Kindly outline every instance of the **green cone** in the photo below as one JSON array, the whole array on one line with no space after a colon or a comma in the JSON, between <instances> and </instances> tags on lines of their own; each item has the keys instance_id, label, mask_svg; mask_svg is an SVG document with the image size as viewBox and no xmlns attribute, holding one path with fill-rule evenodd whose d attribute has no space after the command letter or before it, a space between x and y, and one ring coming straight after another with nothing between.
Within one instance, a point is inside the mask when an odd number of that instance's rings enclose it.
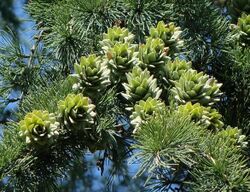
<instances>
[{"instance_id":1,"label":"green cone","mask_svg":"<svg viewBox=\"0 0 250 192\"><path fill-rule=\"evenodd\" d=\"M233 128L229 126L228 125L227 129L219 131L218 134L219 135L223 138L224 137L230 138L231 143L238 146L243 148L247 147L248 143L247 141L247 137L241 133L241 130L237 128Z\"/></svg>"},{"instance_id":2,"label":"green cone","mask_svg":"<svg viewBox=\"0 0 250 192\"><path fill-rule=\"evenodd\" d=\"M114 26L113 28L109 28L107 33L104 33L103 36L103 40L99 43L102 45L102 49L106 52L107 52L109 48L114 46L117 43L132 43L134 39L134 35L127 30L129 29L123 28L119 28L121 27Z\"/></svg>"},{"instance_id":3,"label":"green cone","mask_svg":"<svg viewBox=\"0 0 250 192\"><path fill-rule=\"evenodd\" d=\"M95 105L93 105L88 97L85 97L81 94L69 94L65 99L58 102L58 105L59 115L64 125L69 129L77 127L83 130L89 129L94 122L94 116L95 118L96 114L94 111L95 107Z\"/></svg>"},{"instance_id":4,"label":"green cone","mask_svg":"<svg viewBox=\"0 0 250 192\"><path fill-rule=\"evenodd\" d=\"M167 56L168 54L168 48L164 48L164 41L159 38L147 38L146 40L146 44L144 44L140 45L139 50L139 58L141 62L141 64L140 64L143 69L148 68L148 70L149 70L154 73L163 67L165 62L171 59Z\"/></svg>"},{"instance_id":5,"label":"green cone","mask_svg":"<svg viewBox=\"0 0 250 192\"><path fill-rule=\"evenodd\" d=\"M31 144L35 145L42 146L53 143L59 133L58 131L59 129L59 123L57 122L54 114L50 114L46 111L35 110L32 112L27 114L24 118L24 119L19 122L20 128L20 135L21 137L25 137L26 141L27 144Z\"/></svg>"},{"instance_id":6,"label":"green cone","mask_svg":"<svg viewBox=\"0 0 250 192\"><path fill-rule=\"evenodd\" d=\"M77 83L73 85L73 89L82 91L85 95L92 97L104 90L110 84L109 77L109 72L101 58L93 54L94 55L90 55L87 57L81 57L80 62L80 64L75 64L74 66L75 74L71 76L78 78L77 79L78 83Z\"/></svg>"},{"instance_id":7,"label":"green cone","mask_svg":"<svg viewBox=\"0 0 250 192\"><path fill-rule=\"evenodd\" d=\"M183 42L184 41L180 40L180 35L182 32L180 28L181 27L176 27L174 23L171 22L171 23L166 24L162 21L160 21L157 25L157 27L156 28L152 27L150 30L150 37L154 38L158 38L162 39L164 43L164 47L169 47L169 54L171 55L177 52L183 46Z\"/></svg>"},{"instance_id":8,"label":"green cone","mask_svg":"<svg viewBox=\"0 0 250 192\"><path fill-rule=\"evenodd\" d=\"M184 116L191 116L191 119L196 122L206 127L211 130L216 130L221 129L224 125L225 124L221 121L222 115L218 113L218 111L209 107L205 107L200 105L199 103L193 104L190 102L189 102L184 105L180 105L176 111Z\"/></svg>"},{"instance_id":9,"label":"green cone","mask_svg":"<svg viewBox=\"0 0 250 192\"><path fill-rule=\"evenodd\" d=\"M134 66L138 64L138 56L137 58L138 52L135 51L135 47L127 43L117 43L113 46L115 47L110 48L106 54L107 59L107 63L109 70L110 68L111 75L110 79L111 79L112 84L116 84L118 82L122 82L126 81L126 77L125 74L131 71Z\"/></svg>"},{"instance_id":10,"label":"green cone","mask_svg":"<svg viewBox=\"0 0 250 192\"><path fill-rule=\"evenodd\" d=\"M189 69L187 72L183 73L179 80L175 82L174 81L174 86L171 90L172 94L173 94L174 98L178 104L184 104L190 101L190 102L195 103L199 103L204 106L212 105L220 100L220 95L222 94L219 88L223 85L219 83L218 84L216 79L210 77L202 72L199 73L195 70Z\"/></svg>"},{"instance_id":11,"label":"green cone","mask_svg":"<svg viewBox=\"0 0 250 192\"><path fill-rule=\"evenodd\" d=\"M241 32L242 33L241 38L243 43L249 45L250 45L250 15L243 14L241 18L238 19L238 25Z\"/></svg>"},{"instance_id":12,"label":"green cone","mask_svg":"<svg viewBox=\"0 0 250 192\"><path fill-rule=\"evenodd\" d=\"M187 62L183 60L181 60L177 58L173 61L168 61L170 62L165 63L164 70L164 80L171 83L172 84L174 84L174 82L179 80L183 73L184 73L188 70L191 69L191 62Z\"/></svg>"},{"instance_id":13,"label":"green cone","mask_svg":"<svg viewBox=\"0 0 250 192\"><path fill-rule=\"evenodd\" d=\"M146 101L141 100L139 103L134 106L133 112L131 116L130 115L131 123L134 127L135 128L133 132L134 134L139 129L140 125L146 121L151 117L156 114L160 114L166 108L164 103L154 98L149 97Z\"/></svg>"},{"instance_id":14,"label":"green cone","mask_svg":"<svg viewBox=\"0 0 250 192\"><path fill-rule=\"evenodd\" d=\"M141 100L145 100L150 97L158 99L161 94L161 90L157 87L157 82L155 81L157 80L152 77L147 69L143 70L139 67L134 67L132 71L132 72L126 74L128 83L124 83L123 85L125 89L126 93L122 93L123 97L125 98L132 103L136 104L135 103Z\"/></svg>"}]
</instances>

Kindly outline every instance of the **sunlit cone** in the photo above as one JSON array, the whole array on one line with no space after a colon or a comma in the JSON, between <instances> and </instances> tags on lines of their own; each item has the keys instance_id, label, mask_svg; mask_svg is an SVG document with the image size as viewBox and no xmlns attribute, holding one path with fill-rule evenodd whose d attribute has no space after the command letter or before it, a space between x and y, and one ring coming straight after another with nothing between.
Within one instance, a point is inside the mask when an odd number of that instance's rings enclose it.
<instances>
[{"instance_id":1,"label":"sunlit cone","mask_svg":"<svg viewBox=\"0 0 250 192\"><path fill-rule=\"evenodd\" d=\"M143 68L147 68L152 72L154 72L154 70L158 71L163 67L165 62L171 59L167 56L168 54L169 49L168 48L164 48L164 42L159 38L151 38L151 37L146 39L146 44L144 44L140 45L139 50L139 58L141 63L141 67Z\"/></svg>"},{"instance_id":2,"label":"sunlit cone","mask_svg":"<svg viewBox=\"0 0 250 192\"><path fill-rule=\"evenodd\" d=\"M158 38L162 39L164 43L164 47L169 47L169 53L170 55L175 53L179 51L179 49L183 46L183 42L180 38L180 36L182 32L180 28L181 27L176 27L174 23L171 22L171 23L166 24L162 21L160 21L155 28L153 26L150 30L150 37L154 38Z\"/></svg>"},{"instance_id":3,"label":"sunlit cone","mask_svg":"<svg viewBox=\"0 0 250 192\"><path fill-rule=\"evenodd\" d=\"M155 81L157 80L152 77L147 69L143 70L139 67L134 67L132 71L132 72L126 74L128 83L123 83L126 93L122 93L123 97L125 98L132 103L135 103L141 100L146 100L150 97L158 99L161 94L161 90L157 87L157 82Z\"/></svg>"},{"instance_id":4,"label":"sunlit cone","mask_svg":"<svg viewBox=\"0 0 250 192\"><path fill-rule=\"evenodd\" d=\"M199 72L199 73L195 70L189 69L187 72L183 73L179 80L175 82L174 81L174 86L171 90L172 93L176 102L180 104L184 104L190 101L192 103L200 103L200 104L205 106L212 105L220 100L221 93L220 88L223 84L216 82L218 81L214 78L204 74L203 72Z\"/></svg>"},{"instance_id":5,"label":"sunlit cone","mask_svg":"<svg viewBox=\"0 0 250 192\"><path fill-rule=\"evenodd\" d=\"M58 108L60 117L63 124L69 129L73 129L77 127L85 131L91 127L94 122L94 117L95 119L96 113L94 112L95 106L96 105L93 105L88 97L85 97L81 94L69 94L65 99L58 102Z\"/></svg>"},{"instance_id":6,"label":"sunlit cone","mask_svg":"<svg viewBox=\"0 0 250 192\"><path fill-rule=\"evenodd\" d=\"M247 147L248 141L247 143L247 138L246 136L242 134L241 130L237 128L233 128L229 126L228 125L227 129L219 131L218 134L222 137L230 138L231 143L238 146L243 148Z\"/></svg>"},{"instance_id":7,"label":"sunlit cone","mask_svg":"<svg viewBox=\"0 0 250 192\"><path fill-rule=\"evenodd\" d=\"M176 81L178 81L182 75L184 73L190 69L191 69L191 62L186 62L188 61L181 60L177 58L173 61L168 61L170 62L165 63L164 68L164 77L165 81L170 82L172 84Z\"/></svg>"},{"instance_id":8,"label":"sunlit cone","mask_svg":"<svg viewBox=\"0 0 250 192\"><path fill-rule=\"evenodd\" d=\"M133 132L136 133L136 132L140 127L141 124L145 122L151 117L154 115L162 113L165 108L165 104L159 100L150 97L145 101L141 100L138 104L135 105L133 111L132 115L130 116L131 122L131 123L134 127L135 128Z\"/></svg>"},{"instance_id":9,"label":"sunlit cone","mask_svg":"<svg viewBox=\"0 0 250 192\"><path fill-rule=\"evenodd\" d=\"M211 130L216 130L221 129L224 125L224 123L220 120L222 119L222 115L215 109L213 109L210 107L205 107L200 105L200 103L193 104L190 102L189 102L184 105L180 105L176 111L184 116L190 116L192 120L206 127Z\"/></svg>"},{"instance_id":10,"label":"sunlit cone","mask_svg":"<svg viewBox=\"0 0 250 192\"><path fill-rule=\"evenodd\" d=\"M109 78L109 72L101 58L93 54L94 55L90 55L87 57L81 57L80 62L80 64L75 64L74 66L75 74L71 75L77 78L77 83L73 85L73 89L78 90L82 92L86 95L91 97L94 96L102 91L107 88L107 87L110 83Z\"/></svg>"},{"instance_id":11,"label":"sunlit cone","mask_svg":"<svg viewBox=\"0 0 250 192\"><path fill-rule=\"evenodd\" d=\"M241 18L238 19L238 25L240 30L242 34L241 37L244 44L250 45L250 13L249 15L243 14Z\"/></svg>"},{"instance_id":12,"label":"sunlit cone","mask_svg":"<svg viewBox=\"0 0 250 192\"><path fill-rule=\"evenodd\" d=\"M117 43L113 46L115 47L110 48L106 54L108 68L110 69L111 75L111 82L114 84L118 82L123 82L127 79L126 78L125 74L131 71L134 66L138 64L138 56L137 58L138 52L135 51L135 47L127 43Z\"/></svg>"},{"instance_id":13,"label":"sunlit cone","mask_svg":"<svg viewBox=\"0 0 250 192\"><path fill-rule=\"evenodd\" d=\"M54 142L59 133L58 131L59 129L59 123L57 122L54 114L50 114L46 111L35 110L32 112L27 114L24 118L24 119L19 122L20 128L20 136L25 137L26 141L27 144L31 144L35 145L42 146L50 144Z\"/></svg>"},{"instance_id":14,"label":"sunlit cone","mask_svg":"<svg viewBox=\"0 0 250 192\"><path fill-rule=\"evenodd\" d=\"M107 52L109 48L114 46L117 43L132 43L134 39L134 35L127 30L129 29L123 28L119 28L121 27L114 26L113 28L109 28L107 33L104 33L103 36L103 40L99 43L102 45L102 49L106 52Z\"/></svg>"}]
</instances>

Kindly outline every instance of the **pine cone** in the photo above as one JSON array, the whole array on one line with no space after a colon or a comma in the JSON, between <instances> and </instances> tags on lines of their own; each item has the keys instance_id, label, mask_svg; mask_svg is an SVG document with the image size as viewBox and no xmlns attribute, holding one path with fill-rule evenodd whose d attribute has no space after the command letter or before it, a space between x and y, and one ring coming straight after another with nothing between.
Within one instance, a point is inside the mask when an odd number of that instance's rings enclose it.
<instances>
[{"instance_id":1,"label":"pine cone","mask_svg":"<svg viewBox=\"0 0 250 192\"><path fill-rule=\"evenodd\" d=\"M144 44L140 45L139 50L139 58L141 62L141 64L140 64L143 69L148 68L148 70L154 73L160 70L164 65L166 61L170 60L171 59L167 56L168 54L168 48L164 49L164 42L159 38L147 38L146 40L146 44Z\"/></svg>"},{"instance_id":2,"label":"pine cone","mask_svg":"<svg viewBox=\"0 0 250 192\"><path fill-rule=\"evenodd\" d=\"M239 29L240 29L242 34L241 37L242 40L244 44L250 45L250 15L243 14L241 18L238 19L238 23Z\"/></svg>"},{"instance_id":3,"label":"pine cone","mask_svg":"<svg viewBox=\"0 0 250 192\"><path fill-rule=\"evenodd\" d=\"M220 100L220 95L222 94L219 88L223 85L219 83L218 84L216 79L212 78L210 78L202 72L199 73L195 70L190 69L185 73L182 75L178 81L174 82L174 86L171 90L175 100L180 104L184 104L190 101L194 104L195 103L200 103L200 104L205 106L212 105Z\"/></svg>"},{"instance_id":4,"label":"pine cone","mask_svg":"<svg viewBox=\"0 0 250 192\"><path fill-rule=\"evenodd\" d=\"M184 41L180 40L180 35L182 32L180 28L181 27L176 27L174 23L171 22L171 23L166 24L162 21L160 21L157 25L157 27L156 28L152 27L150 30L150 37L154 38L158 38L162 39L164 43L164 47L169 47L169 54L171 55L177 52L183 46L183 42Z\"/></svg>"},{"instance_id":5,"label":"pine cone","mask_svg":"<svg viewBox=\"0 0 250 192\"><path fill-rule=\"evenodd\" d=\"M121 27L114 26L113 28L109 28L107 33L104 33L103 36L103 40L99 43L102 45L102 49L106 52L117 43L132 43L134 39L134 35L127 30L129 29L123 28L119 28Z\"/></svg>"},{"instance_id":6,"label":"pine cone","mask_svg":"<svg viewBox=\"0 0 250 192\"><path fill-rule=\"evenodd\" d=\"M58 102L59 115L64 125L69 129L73 127L79 128L85 131L91 127L91 126L94 122L94 118L96 115L95 111L94 113L95 105L93 105L88 97L85 97L81 94L69 94L65 99Z\"/></svg>"},{"instance_id":7,"label":"pine cone","mask_svg":"<svg viewBox=\"0 0 250 192\"><path fill-rule=\"evenodd\" d=\"M54 114L50 114L46 111L35 110L32 112L27 114L24 118L24 119L19 122L20 128L20 136L25 137L26 141L26 143L35 145L42 146L53 143L59 134L58 129L59 131L59 123L57 122Z\"/></svg>"},{"instance_id":8,"label":"pine cone","mask_svg":"<svg viewBox=\"0 0 250 192\"><path fill-rule=\"evenodd\" d=\"M216 130L221 129L224 125L225 124L221 121L222 115L218 113L218 111L209 107L205 107L200 105L199 103L193 104L190 102L189 102L184 105L180 105L176 111L184 116L190 116L193 121L197 122L197 123L205 126L209 129L212 130Z\"/></svg>"},{"instance_id":9,"label":"pine cone","mask_svg":"<svg viewBox=\"0 0 250 192\"><path fill-rule=\"evenodd\" d=\"M165 73L164 77L165 81L169 82L173 84L174 84L174 82L179 80L183 73L187 72L190 68L191 70L191 62L187 62L183 60L181 60L177 58L173 61L170 61L165 64L164 69L164 73Z\"/></svg>"},{"instance_id":10,"label":"pine cone","mask_svg":"<svg viewBox=\"0 0 250 192\"><path fill-rule=\"evenodd\" d=\"M228 125L227 129L219 131L217 134L221 136L223 139L223 137L230 138L230 142L234 145L237 145L241 147L242 148L246 148L248 145L247 138L246 136L242 134L241 130L236 127L237 128L233 128L229 126Z\"/></svg>"},{"instance_id":11,"label":"pine cone","mask_svg":"<svg viewBox=\"0 0 250 192\"><path fill-rule=\"evenodd\" d=\"M107 57L108 62L107 65L111 72L111 81L114 85L115 84L118 82L122 82L126 81L126 77L125 74L131 71L134 66L138 64L138 57L137 59L138 52L135 52L135 48L134 46L130 46L130 44L126 43L116 43L113 47L109 49L106 55Z\"/></svg>"},{"instance_id":12,"label":"pine cone","mask_svg":"<svg viewBox=\"0 0 250 192\"><path fill-rule=\"evenodd\" d=\"M140 100L139 103L134 106L133 112L131 116L130 115L131 123L135 128L133 132L134 134L139 129L140 125L146 121L151 117L156 114L160 114L165 108L165 104L159 100L149 97L146 101Z\"/></svg>"},{"instance_id":13,"label":"pine cone","mask_svg":"<svg viewBox=\"0 0 250 192\"><path fill-rule=\"evenodd\" d=\"M110 84L109 77L109 72L108 70L102 61L100 57L96 57L96 55L92 54L94 55L90 55L87 57L81 57L80 62L80 64L76 64L74 65L75 73L77 74L71 75L77 78L78 81L79 82L73 85L73 89L77 90L81 90L85 95L92 97L104 90Z\"/></svg>"},{"instance_id":14,"label":"pine cone","mask_svg":"<svg viewBox=\"0 0 250 192\"><path fill-rule=\"evenodd\" d=\"M123 97L125 98L132 103L135 103L141 100L145 100L150 97L158 99L161 94L161 91L157 86L156 78L155 80L152 75L151 77L149 72L146 68L144 71L139 67L134 67L132 71L132 72L126 74L128 83L123 83L123 85L126 91L126 93L122 93Z\"/></svg>"}]
</instances>

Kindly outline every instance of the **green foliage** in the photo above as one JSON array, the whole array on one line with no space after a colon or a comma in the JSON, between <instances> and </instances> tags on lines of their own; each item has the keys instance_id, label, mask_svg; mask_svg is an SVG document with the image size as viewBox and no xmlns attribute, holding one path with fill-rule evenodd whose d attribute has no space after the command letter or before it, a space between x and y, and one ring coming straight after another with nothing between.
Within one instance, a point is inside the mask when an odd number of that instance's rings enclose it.
<instances>
[{"instance_id":1,"label":"green foliage","mask_svg":"<svg viewBox=\"0 0 250 192\"><path fill-rule=\"evenodd\" d=\"M11 32L1 32L0 47L0 85L1 83L0 91L0 95L3 102L6 106L10 103L18 102L23 101L24 98L34 87L43 86L45 81L49 82L53 81L59 77L61 73L61 69L58 63L50 53L49 51L45 49L41 44L41 38L42 33L37 34L35 37L35 41L34 45L30 49L30 51L24 49L24 45L20 43L16 35ZM21 93L14 98L8 97L14 92ZM7 119L3 118L3 122L7 121ZM32 108L28 113L33 110Z\"/></svg>"},{"instance_id":2,"label":"green foliage","mask_svg":"<svg viewBox=\"0 0 250 192\"><path fill-rule=\"evenodd\" d=\"M128 0L124 1L116 0L107 0L103 1L99 0L87 0L83 1L79 0L56 1L34 0L28 4L28 10L33 18L37 21L38 25L37 24L38 29L45 32L43 36L45 46L51 49L55 55L56 58L60 60L63 66L65 73L69 74L69 70L72 66L72 63L76 62L80 56L97 51L99 47L98 41L101 40L102 33L106 32L109 27L116 25L124 27L125 26L136 35L137 42L141 42L144 41L144 37L149 34L149 29L159 21L165 17L169 6L165 1L150 1L146 0L140 1L134 1ZM104 36L107 38L113 38L110 35ZM119 29L115 32L110 32L114 34L118 33Z\"/></svg>"},{"instance_id":3,"label":"green foliage","mask_svg":"<svg viewBox=\"0 0 250 192\"><path fill-rule=\"evenodd\" d=\"M163 0L158 1L154 0L143 0L137 1L129 0L125 0L124 2L126 14L129 17L125 18L125 19L128 29L132 31L136 36L137 43L138 42L143 42L145 38L145 37L149 32L151 27L155 25L166 17L167 8L169 7L168 2Z\"/></svg>"},{"instance_id":4,"label":"green foliage","mask_svg":"<svg viewBox=\"0 0 250 192\"><path fill-rule=\"evenodd\" d=\"M2 96L4 96L8 95L11 90L14 89L19 89L24 92L28 92L27 91L31 82L36 80L36 76L38 75L38 71L37 66L33 65L28 65L27 60L27 59L21 46L18 41L18 39L14 33L10 32L2 32L4 31L0 32L1 37L0 44L0 68L1 68L0 72L1 80L0 78L1 85L0 92Z\"/></svg>"},{"instance_id":5,"label":"green foliage","mask_svg":"<svg viewBox=\"0 0 250 192\"><path fill-rule=\"evenodd\" d=\"M249 170L245 164L246 160L242 158L241 154L238 148L232 145L231 138L229 137L220 137L220 135L209 135L204 141L201 147L202 154L197 163L197 165L192 172L193 177L195 178L193 184L191 184L191 191L243 191L245 192L250 190Z\"/></svg>"},{"instance_id":6,"label":"green foliage","mask_svg":"<svg viewBox=\"0 0 250 192\"><path fill-rule=\"evenodd\" d=\"M239 46L232 50L232 55L234 56L235 60L235 64L232 70L232 78L233 86L231 94L229 106L231 106L224 110L226 111L225 115L228 119L231 126L237 126L242 129L243 129L245 134L249 134L249 126L250 112L248 106L249 106L250 96L249 88L250 76L249 77L250 71L250 49L245 47L244 49L240 46Z\"/></svg>"},{"instance_id":7,"label":"green foliage","mask_svg":"<svg viewBox=\"0 0 250 192\"><path fill-rule=\"evenodd\" d=\"M167 114L163 114L154 117L142 126L136 135L138 143L133 146L140 150L134 156L142 163L138 173L140 175L145 171L149 172L148 185L152 190L150 191L170 190L172 185L176 184L181 179L182 183L178 188L184 191L235 191L247 191L250 189L249 170L246 165L246 160L242 158L239 147L231 142L231 137L221 137L221 134L208 133L205 129L194 124L187 118L178 114L171 115ZM180 169L185 173L181 175L179 171Z\"/></svg>"},{"instance_id":8,"label":"green foliage","mask_svg":"<svg viewBox=\"0 0 250 192\"><path fill-rule=\"evenodd\" d=\"M218 131L223 126L222 117L216 110L209 107L220 101L222 84L200 70L204 69L208 73L214 75L227 84L228 76L232 71L232 56L227 52L233 39L228 32L228 23L219 13L208 0L173 1L173 7L163 1L133 1L97 0L93 1L67 0L33 0L27 8L36 20L38 28L41 32L35 47L42 41L51 54L61 62L61 71L57 69L65 77L48 78L47 73L39 74L43 71L39 61L37 73L39 78L28 77L37 82L29 86L20 105L20 122L13 130L20 131L29 139L42 145L49 142L39 142L51 134L60 124L60 129L57 135L45 150L29 147L20 136L13 136L13 143L21 143L19 149L11 142L4 148L5 143L10 141L8 137L0 144L0 150L9 151L13 156L9 161L0 157L0 174L2 178L10 177L6 187L12 187L20 191L56 191L58 178L62 177L85 153L98 151L100 158L97 162L102 174L106 159L113 162L112 172L119 173L124 164L124 159L131 155L131 142L136 150L134 156L141 164L137 175L147 174L151 189L157 191L166 191L173 184L178 184L181 190L187 189L191 191L203 190L228 191L228 190L245 191L249 190L249 171L241 150L246 144L238 128ZM39 51L33 51L27 66L33 69ZM186 61L174 58L182 45L182 36L186 42L185 53L178 55ZM223 103L230 103L232 98L227 88L233 85L225 85L226 95ZM160 22L156 28L152 27L157 22L168 19L173 20L177 24ZM74 63L74 75L69 75ZM224 68L229 60L229 69ZM192 60L195 69L190 68ZM167 107L168 103L172 104L173 108ZM113 25L118 25L111 29L107 28ZM103 40L99 43L104 31ZM173 97L165 98L172 93ZM181 25L183 30L176 26ZM241 48L247 50L246 46ZM53 113L53 118L49 115Z\"/></svg>"},{"instance_id":9,"label":"green foliage","mask_svg":"<svg viewBox=\"0 0 250 192\"><path fill-rule=\"evenodd\" d=\"M57 78L57 79L51 81L47 80L47 82L41 81L36 85L31 87L27 95L23 98L20 107L19 115L22 119L25 114L30 112L35 109L38 110L46 110L50 112L50 113L54 113L57 112L57 105L58 101L64 99L68 94L72 92L72 85L73 83L71 78L67 78L66 80L61 80L61 78Z\"/></svg>"},{"instance_id":10,"label":"green foliage","mask_svg":"<svg viewBox=\"0 0 250 192\"><path fill-rule=\"evenodd\" d=\"M36 190L51 191L57 191L57 182L56 178L61 177L66 173L64 172L72 166L72 163L81 157L86 149L87 148L92 151L99 150L106 150L109 157L113 156L117 153L118 145L115 138L118 134L115 129L116 119L114 119L114 114L118 115L117 104L115 101L114 96L112 92L107 92L99 101L100 107L99 105L96 111L98 112L107 110L110 116L105 118L100 114L95 119L95 123L98 122L98 126L93 129L88 129L92 134L70 134L70 132L62 129L63 122L61 122L61 129L54 141L48 148L43 147L39 148L28 148L20 137L17 137L22 143L21 147L9 162L5 161L2 165L0 174L4 177L8 174L12 176L11 177L6 187L13 187L18 190L23 191L32 191ZM74 120L76 125L82 128L82 120L86 120L86 118L91 116L91 120L93 124L93 120L93 104L84 105L90 102L80 95L70 95L63 101L59 101L59 109L65 113L63 114L73 115L72 119L76 116L81 121ZM37 115L33 119L38 120L39 124L44 122L39 120ZM9 141L4 138L4 142L0 145L4 147L4 143ZM120 141L119 147L123 147L123 140ZM48 128L46 123L46 130L52 129L51 124ZM38 116L46 116L49 113L43 113ZM12 149L15 153L15 148L7 149L11 153ZM29 121L27 115L23 122ZM17 125L14 130L18 131L20 129ZM80 117L84 110L84 119ZM51 99L55 99L55 95L51 95ZM119 160L118 159L112 158L114 162ZM6 147L12 147L12 143L11 143ZM124 153L127 153L126 144ZM16 140L12 141L17 144ZM46 99L50 99L49 95ZM59 110L55 113L59 114ZM41 94L41 99L44 97ZM60 123L60 118L57 119ZM74 106L72 108L72 102ZM89 120L88 123L92 123ZM20 134L14 134L18 136Z\"/></svg>"},{"instance_id":11,"label":"green foliage","mask_svg":"<svg viewBox=\"0 0 250 192\"><path fill-rule=\"evenodd\" d=\"M149 97L146 101L140 100L138 104L135 105L131 116L130 115L131 123L134 127L135 125L135 128L133 132L136 133L137 129L139 129L142 123L143 123L150 119L152 116L159 115L164 109L166 107L164 103L159 100Z\"/></svg>"},{"instance_id":12,"label":"green foliage","mask_svg":"<svg viewBox=\"0 0 250 192\"><path fill-rule=\"evenodd\" d=\"M17 32L17 29L20 25L20 21L17 17L14 11L14 3L16 3L12 0L5 0L7 1L2 1L0 4L0 27L3 28L10 27L13 31Z\"/></svg>"},{"instance_id":13,"label":"green foliage","mask_svg":"<svg viewBox=\"0 0 250 192\"><path fill-rule=\"evenodd\" d=\"M216 9L210 0L174 0L173 11L173 16L175 23L183 29L182 38L185 43L185 50L187 53L188 60L192 61L193 67L199 71L203 70L212 74L216 77L224 81L227 76L229 68L229 65L231 65L231 56L228 52L230 49L230 43L232 43L232 36L229 32L229 21L221 15L219 9Z\"/></svg>"},{"instance_id":14,"label":"green foliage","mask_svg":"<svg viewBox=\"0 0 250 192\"><path fill-rule=\"evenodd\" d=\"M177 114L173 114L171 115L165 112L161 115L158 115L152 118L146 123L142 125L140 129L135 136L138 143L133 146L140 151L134 155L141 162L140 169L138 173L139 175L146 171L150 174L153 174L156 168L168 169L172 170L176 169L181 164L187 167L190 167L195 164L194 156L198 146L199 140L200 128L189 120L187 117L184 117Z\"/></svg>"},{"instance_id":15,"label":"green foliage","mask_svg":"<svg viewBox=\"0 0 250 192\"><path fill-rule=\"evenodd\" d=\"M1 154L2 154L0 158L0 176L1 180L12 168L11 165L15 159L17 159L21 152L24 145L25 145L23 141L19 138L18 129L17 131L18 125L17 123L10 123L5 127L4 132L4 138L1 142L0 149Z\"/></svg>"},{"instance_id":16,"label":"green foliage","mask_svg":"<svg viewBox=\"0 0 250 192\"><path fill-rule=\"evenodd\" d=\"M245 13L249 14L250 12L250 1L248 0L230 0L228 4L229 4L228 6L231 16L232 14L233 20L233 21L237 21L237 18L241 16L243 12L244 13Z\"/></svg>"}]
</instances>

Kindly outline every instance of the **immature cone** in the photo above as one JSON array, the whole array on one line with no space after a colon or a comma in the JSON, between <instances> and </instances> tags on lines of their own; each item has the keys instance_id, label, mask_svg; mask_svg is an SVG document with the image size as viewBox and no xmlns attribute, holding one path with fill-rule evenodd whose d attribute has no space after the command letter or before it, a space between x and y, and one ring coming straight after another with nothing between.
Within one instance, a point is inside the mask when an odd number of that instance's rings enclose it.
<instances>
[{"instance_id":1,"label":"immature cone","mask_svg":"<svg viewBox=\"0 0 250 192\"><path fill-rule=\"evenodd\" d=\"M210 107L205 107L200 105L199 103L193 104L190 102L188 102L188 103L184 105L180 105L176 111L184 116L190 116L192 120L200 124L205 126L209 129L212 130L216 130L221 129L224 125L224 124L221 120L222 116L217 110L213 109Z\"/></svg>"},{"instance_id":2,"label":"immature cone","mask_svg":"<svg viewBox=\"0 0 250 192\"><path fill-rule=\"evenodd\" d=\"M133 111L132 115L131 116L130 115L131 123L135 128L133 132L134 134L138 130L141 124L145 122L151 117L156 114L160 114L165 108L165 104L159 100L150 97L145 101L141 100L138 104L135 105Z\"/></svg>"},{"instance_id":3,"label":"immature cone","mask_svg":"<svg viewBox=\"0 0 250 192\"><path fill-rule=\"evenodd\" d=\"M247 141L247 137L241 133L241 130L237 128L233 128L229 126L228 125L227 129L219 131L221 132L216 133L222 137L230 138L230 142L235 145L239 146L243 148L247 147L248 143Z\"/></svg>"},{"instance_id":4,"label":"immature cone","mask_svg":"<svg viewBox=\"0 0 250 192\"><path fill-rule=\"evenodd\" d=\"M81 94L69 94L65 99L58 102L59 115L64 125L69 129L73 127L78 127L85 131L85 129L87 129L91 127L91 126L94 122L94 118L96 115L95 111L94 113L95 105L93 105L88 97L85 97Z\"/></svg>"},{"instance_id":5,"label":"immature cone","mask_svg":"<svg viewBox=\"0 0 250 192\"><path fill-rule=\"evenodd\" d=\"M19 122L20 128L20 136L25 137L26 141L26 143L36 145L42 146L50 144L54 142L56 138L56 137L59 133L58 131L59 127L59 123L57 122L54 114L50 114L46 111L35 110L32 112L27 114L24 118L24 119Z\"/></svg>"},{"instance_id":6,"label":"immature cone","mask_svg":"<svg viewBox=\"0 0 250 192\"><path fill-rule=\"evenodd\" d=\"M155 70L159 71L166 61L170 60L171 59L167 56L168 54L168 48L164 48L164 42L159 38L147 38L146 40L146 44L144 44L140 45L139 50L139 58L141 62L141 67L143 68L147 68L151 71Z\"/></svg>"},{"instance_id":7,"label":"immature cone","mask_svg":"<svg viewBox=\"0 0 250 192\"><path fill-rule=\"evenodd\" d=\"M157 87L157 82L155 81L157 80L152 77L147 69L143 70L139 67L134 67L132 71L132 72L126 74L128 83L124 83L123 85L125 89L126 93L122 93L122 94L126 99L132 103L135 103L141 100L145 100L150 97L158 99L161 94L161 90Z\"/></svg>"},{"instance_id":8,"label":"immature cone","mask_svg":"<svg viewBox=\"0 0 250 192\"><path fill-rule=\"evenodd\" d=\"M241 18L238 19L238 25L242 33L241 37L244 43L250 45L250 15L243 14Z\"/></svg>"},{"instance_id":9,"label":"immature cone","mask_svg":"<svg viewBox=\"0 0 250 192\"><path fill-rule=\"evenodd\" d=\"M182 32L180 28L181 27L176 27L174 23L171 22L171 23L166 24L162 21L161 21L158 23L156 28L152 27L150 30L150 37L154 38L158 38L162 39L164 43L164 47L169 47L170 49L169 53L172 54L176 52L183 46L183 42L184 41L180 40L180 35Z\"/></svg>"},{"instance_id":10,"label":"immature cone","mask_svg":"<svg viewBox=\"0 0 250 192\"><path fill-rule=\"evenodd\" d=\"M78 90L89 96L94 96L104 90L110 84L109 77L109 72L108 70L102 61L101 58L96 56L97 55L92 54L87 57L81 57L80 62L80 64L75 64L74 67L75 72L72 76L76 77L78 81L79 82L73 85L73 89Z\"/></svg>"},{"instance_id":11,"label":"immature cone","mask_svg":"<svg viewBox=\"0 0 250 192\"><path fill-rule=\"evenodd\" d=\"M186 62L188 61L181 60L177 58L173 61L168 61L170 62L165 63L164 70L165 75L164 76L165 81L170 82L173 84L174 84L174 82L179 80L183 73L187 72L190 68L191 70L191 62Z\"/></svg>"},{"instance_id":12,"label":"immature cone","mask_svg":"<svg viewBox=\"0 0 250 192\"><path fill-rule=\"evenodd\" d=\"M134 39L134 35L127 30L129 29L123 28L119 28L121 27L114 26L113 28L109 28L107 33L104 33L103 36L103 40L99 43L102 45L102 49L106 52L107 52L109 48L114 46L117 43L132 43Z\"/></svg>"},{"instance_id":13,"label":"immature cone","mask_svg":"<svg viewBox=\"0 0 250 192\"><path fill-rule=\"evenodd\" d=\"M133 67L137 64L138 64L138 57L137 59L138 52L135 51L135 47L127 43L117 43L113 46L115 47L110 48L106 54L107 58L107 65L111 72L111 82L114 84L121 81L122 82L123 82L127 79L126 78L125 74L131 71Z\"/></svg>"},{"instance_id":14,"label":"immature cone","mask_svg":"<svg viewBox=\"0 0 250 192\"><path fill-rule=\"evenodd\" d=\"M195 70L190 69L186 72L182 74L182 75L178 81L174 82L174 86L171 90L175 100L180 104L184 104L190 101L192 103L199 103L204 106L212 105L220 100L221 93L220 88L223 85L219 83L218 84L216 79L215 78L211 78L207 75L206 75L202 72L199 73Z\"/></svg>"}]
</instances>

